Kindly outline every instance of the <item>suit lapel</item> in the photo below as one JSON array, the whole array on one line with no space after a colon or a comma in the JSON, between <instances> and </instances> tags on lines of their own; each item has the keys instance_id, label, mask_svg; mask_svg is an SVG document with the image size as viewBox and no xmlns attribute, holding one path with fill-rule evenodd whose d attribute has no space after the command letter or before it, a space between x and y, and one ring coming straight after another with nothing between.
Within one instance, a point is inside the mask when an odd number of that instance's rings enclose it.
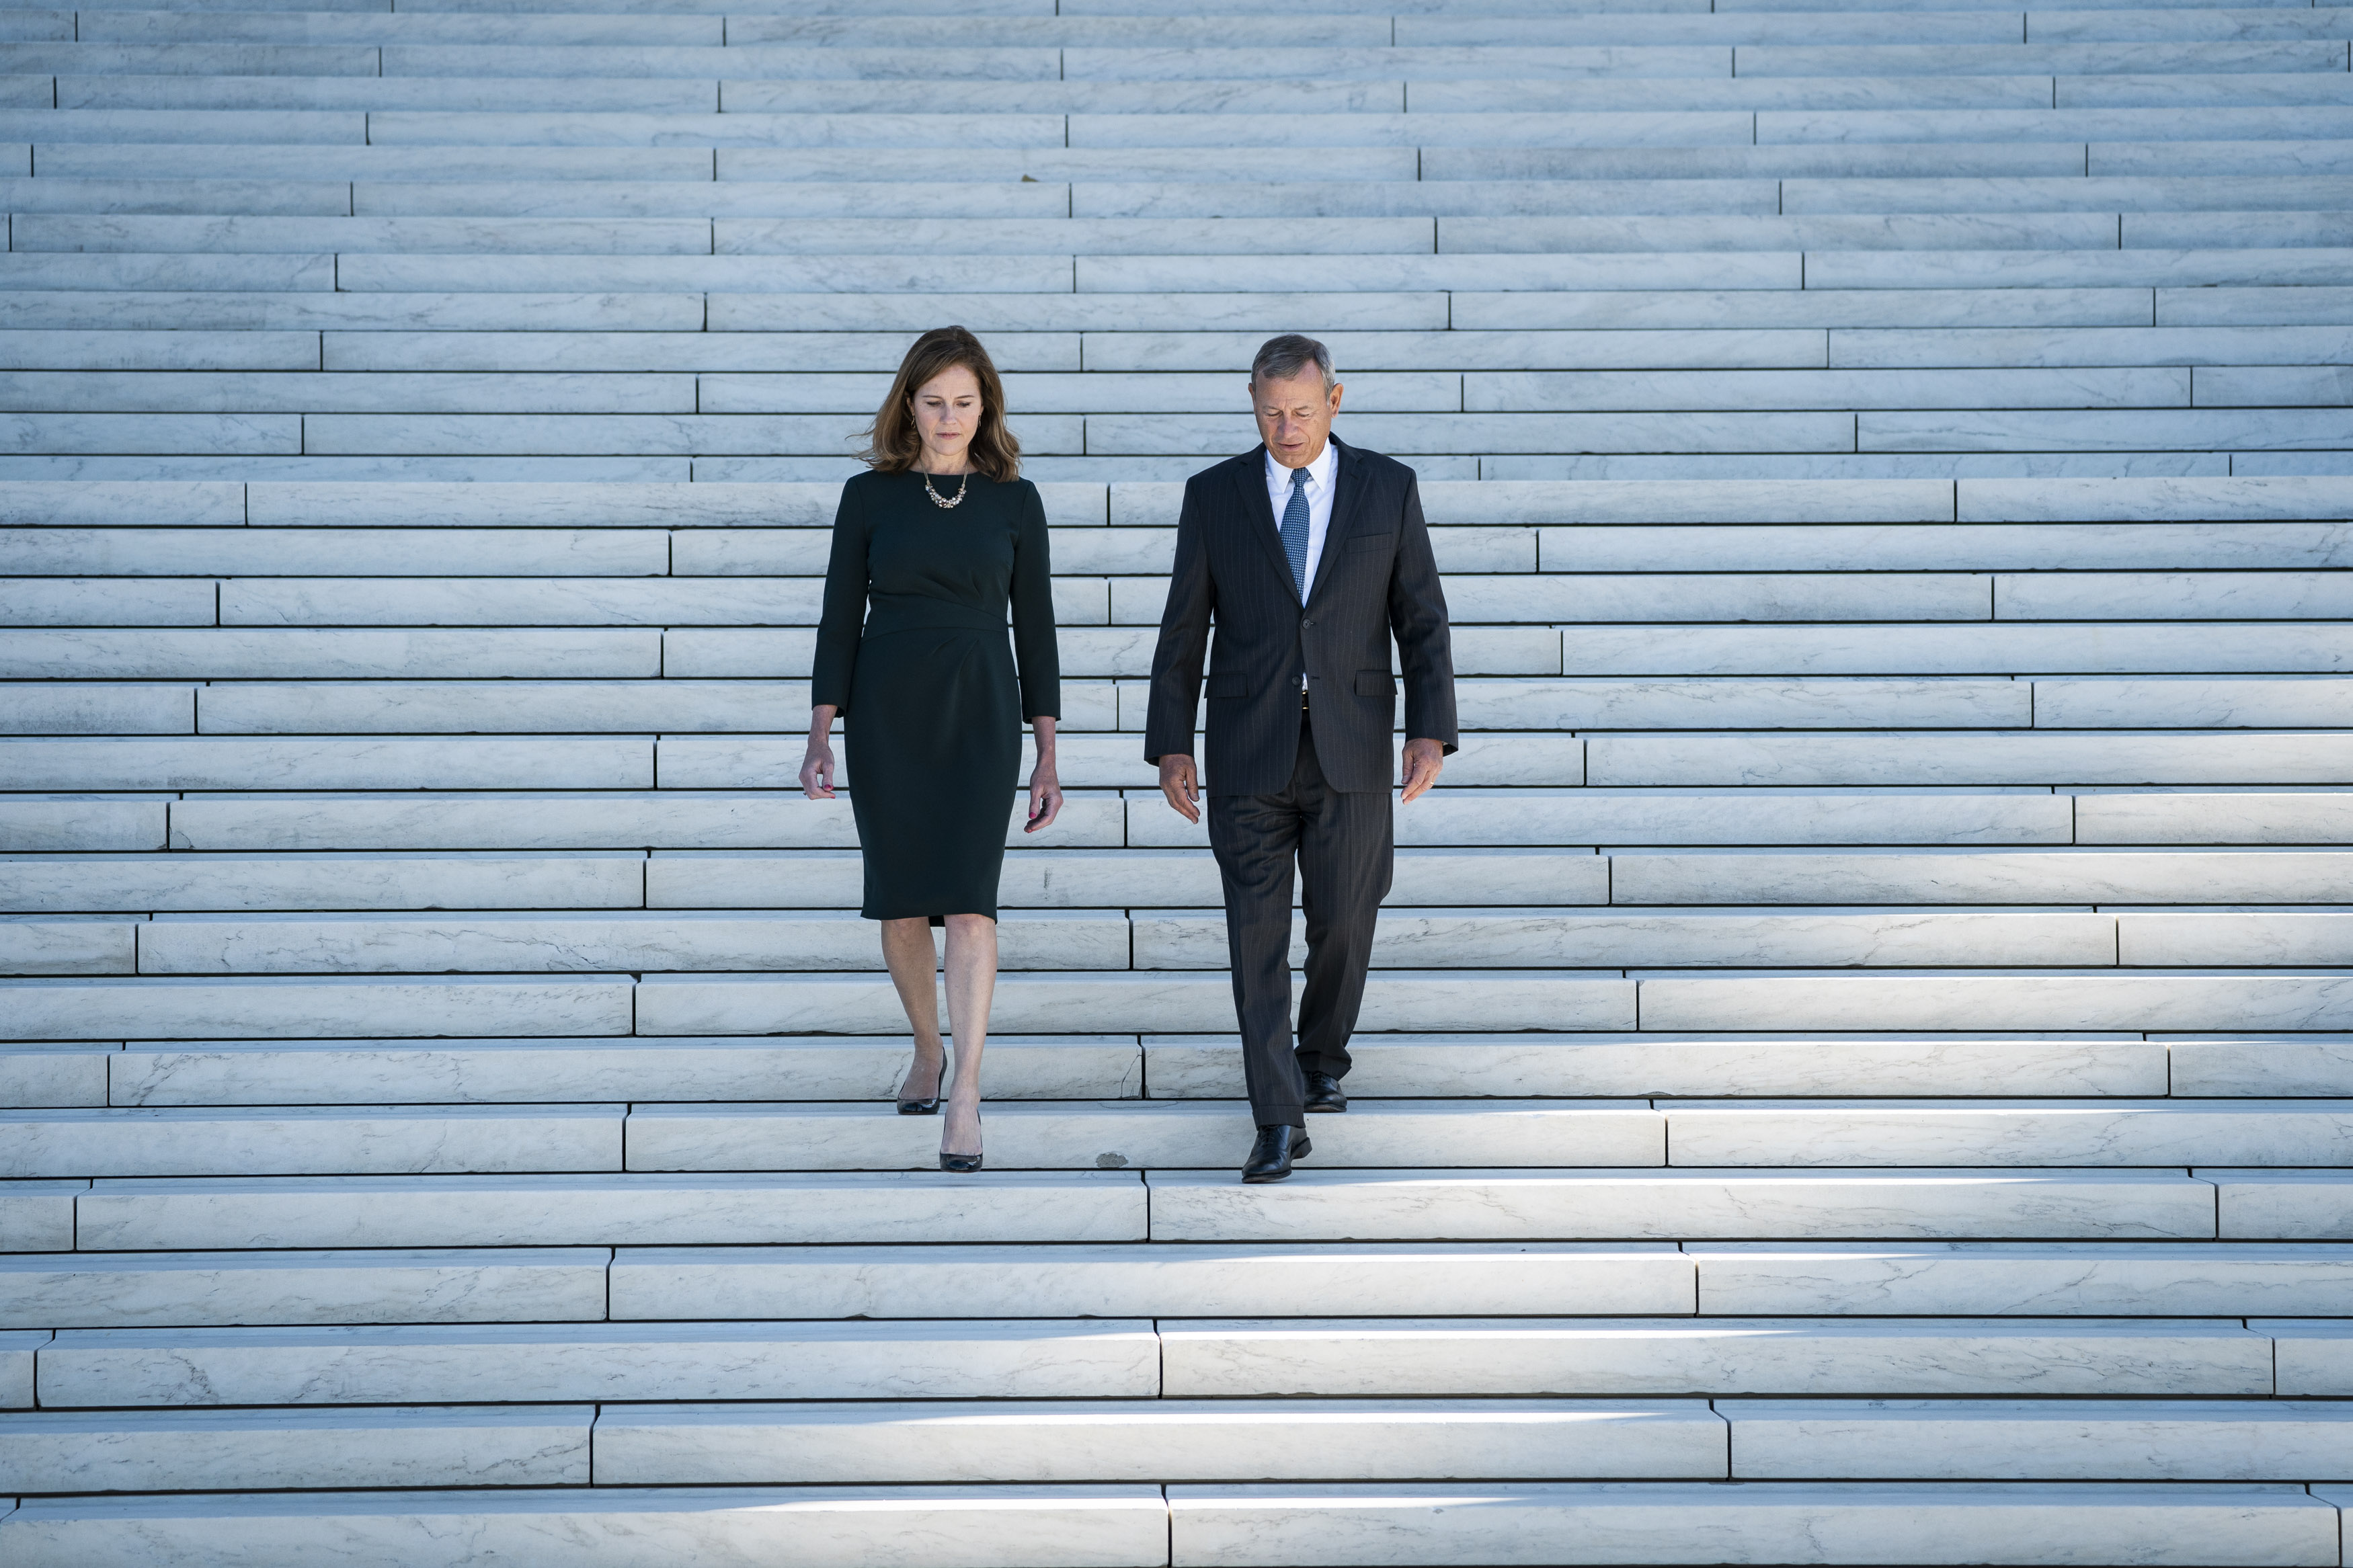
<instances>
[{"instance_id":1,"label":"suit lapel","mask_svg":"<svg viewBox=\"0 0 2353 1568\"><path fill-rule=\"evenodd\" d=\"M1293 598L1298 596L1297 584L1281 540L1265 480L1265 450L1262 447L1236 463L1237 480L1241 490L1246 524L1258 537L1284 585L1293 588Z\"/></svg>"},{"instance_id":2,"label":"suit lapel","mask_svg":"<svg viewBox=\"0 0 2353 1568\"><path fill-rule=\"evenodd\" d=\"M1363 466L1358 455L1334 437L1329 438L1336 454L1334 502L1314 577L1309 586L1307 597L1311 600L1331 575L1334 560L1362 501L1364 487Z\"/></svg>"}]
</instances>

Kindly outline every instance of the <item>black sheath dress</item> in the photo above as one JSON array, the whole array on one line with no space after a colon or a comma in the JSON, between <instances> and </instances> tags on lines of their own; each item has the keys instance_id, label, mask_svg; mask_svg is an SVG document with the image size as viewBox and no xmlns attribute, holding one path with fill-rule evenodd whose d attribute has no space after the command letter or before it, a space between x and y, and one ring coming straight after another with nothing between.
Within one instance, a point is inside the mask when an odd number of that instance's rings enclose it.
<instances>
[{"instance_id":1,"label":"black sheath dress","mask_svg":"<svg viewBox=\"0 0 2353 1568\"><path fill-rule=\"evenodd\" d=\"M834 704L844 717L845 774L864 859L864 918L878 920L978 913L996 918L1000 871L1027 719L1060 716L1047 522L1038 489L1027 479L1000 484L974 473L961 505L943 510L926 495L923 474L868 472L846 483L838 511L812 673L812 705ZM940 495L955 496L959 478L934 479Z\"/></svg>"}]
</instances>

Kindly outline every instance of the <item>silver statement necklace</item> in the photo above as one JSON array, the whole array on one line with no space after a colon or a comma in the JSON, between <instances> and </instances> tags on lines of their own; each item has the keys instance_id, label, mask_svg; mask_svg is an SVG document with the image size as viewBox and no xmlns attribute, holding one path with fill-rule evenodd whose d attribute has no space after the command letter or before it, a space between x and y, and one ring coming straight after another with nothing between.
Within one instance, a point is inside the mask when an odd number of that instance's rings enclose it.
<instances>
[{"instance_id":1,"label":"silver statement necklace","mask_svg":"<svg viewBox=\"0 0 2353 1568\"><path fill-rule=\"evenodd\" d=\"M970 472L968 468L962 477L958 489L953 497L944 497L934 488L931 476L927 471L923 475L923 487L931 500L941 509L949 510L960 505L968 489Z\"/></svg>"}]
</instances>

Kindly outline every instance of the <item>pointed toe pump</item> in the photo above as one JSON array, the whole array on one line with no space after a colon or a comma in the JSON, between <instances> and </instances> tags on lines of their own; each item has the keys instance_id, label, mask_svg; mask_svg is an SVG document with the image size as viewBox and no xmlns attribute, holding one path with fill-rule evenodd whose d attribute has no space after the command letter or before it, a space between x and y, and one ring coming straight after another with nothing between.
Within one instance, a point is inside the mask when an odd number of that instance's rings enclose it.
<instances>
[{"instance_id":1,"label":"pointed toe pump","mask_svg":"<svg viewBox=\"0 0 2353 1568\"><path fill-rule=\"evenodd\" d=\"M978 1150L969 1153L953 1153L944 1150L939 1152L940 1168L945 1172L963 1173L977 1173L983 1169L984 1153ZM976 1126L979 1119L976 1116Z\"/></svg>"},{"instance_id":2,"label":"pointed toe pump","mask_svg":"<svg viewBox=\"0 0 2353 1568\"><path fill-rule=\"evenodd\" d=\"M897 1114L903 1116L930 1116L938 1114L942 1103L940 1091L944 1086L945 1068L944 1064L940 1073L935 1079L933 1093L927 1098L912 1097L905 1093L905 1083L903 1079L896 1101ZM912 1078L914 1069L911 1068L909 1077Z\"/></svg>"}]
</instances>

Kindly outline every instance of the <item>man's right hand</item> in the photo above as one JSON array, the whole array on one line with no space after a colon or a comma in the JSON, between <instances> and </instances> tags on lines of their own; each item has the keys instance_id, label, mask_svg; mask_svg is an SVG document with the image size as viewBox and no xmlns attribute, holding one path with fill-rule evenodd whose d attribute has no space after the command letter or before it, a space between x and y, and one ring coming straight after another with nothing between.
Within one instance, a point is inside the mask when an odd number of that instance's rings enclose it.
<instances>
[{"instance_id":1,"label":"man's right hand","mask_svg":"<svg viewBox=\"0 0 2353 1568\"><path fill-rule=\"evenodd\" d=\"M1195 759L1187 754L1166 754L1159 760L1159 781L1161 789L1169 805L1190 823L1200 821L1198 780Z\"/></svg>"}]
</instances>

